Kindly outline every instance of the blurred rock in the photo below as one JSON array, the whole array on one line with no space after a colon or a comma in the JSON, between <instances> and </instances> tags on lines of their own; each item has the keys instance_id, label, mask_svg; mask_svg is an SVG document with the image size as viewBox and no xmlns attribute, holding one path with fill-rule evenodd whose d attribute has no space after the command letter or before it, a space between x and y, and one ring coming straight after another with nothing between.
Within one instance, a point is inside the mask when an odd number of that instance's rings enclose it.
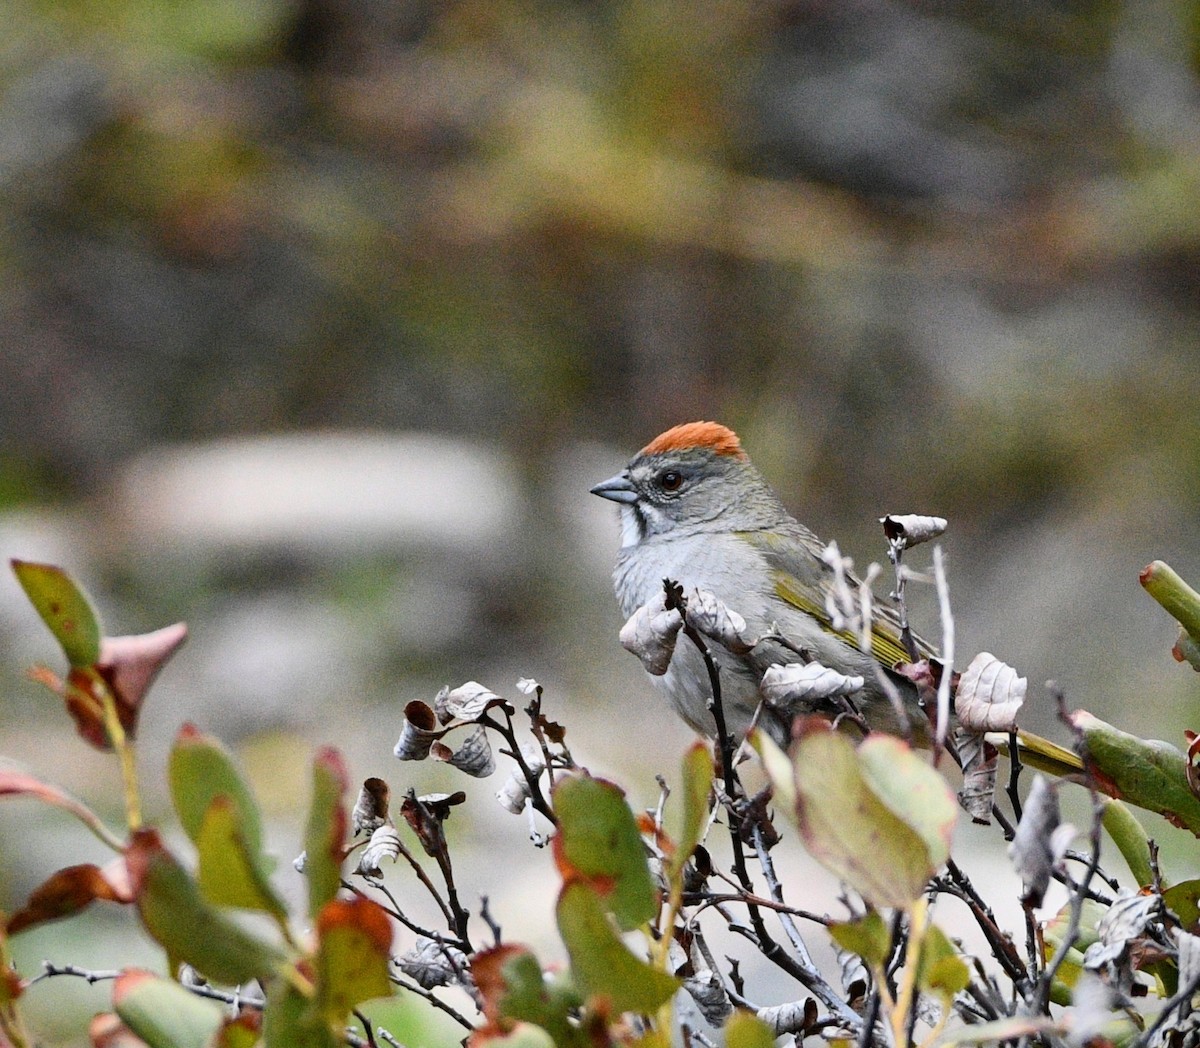
<instances>
[{"instance_id":1,"label":"blurred rock","mask_svg":"<svg viewBox=\"0 0 1200 1048\"><path fill-rule=\"evenodd\" d=\"M206 444L154 450L131 462L117 483L112 507L130 544L187 552L192 557L218 557L230 551L286 549L301 556L324 559L347 555L429 550L466 556L473 570L490 575L500 569L520 530L518 481L510 461L495 450L448 437L418 434L315 433L229 439Z\"/></svg>"}]
</instances>

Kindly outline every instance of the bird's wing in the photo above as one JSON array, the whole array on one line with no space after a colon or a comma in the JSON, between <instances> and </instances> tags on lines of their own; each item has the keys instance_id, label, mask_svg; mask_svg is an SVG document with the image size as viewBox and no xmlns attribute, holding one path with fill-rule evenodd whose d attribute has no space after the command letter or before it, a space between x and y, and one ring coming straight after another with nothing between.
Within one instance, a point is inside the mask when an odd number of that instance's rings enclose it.
<instances>
[{"instance_id":1,"label":"bird's wing","mask_svg":"<svg viewBox=\"0 0 1200 1048\"><path fill-rule=\"evenodd\" d=\"M834 630L826 599L834 591L834 571L820 559L821 543L808 532L784 537L764 532L745 532L742 537L759 551L771 571L777 596L791 606L812 617L823 629L857 650L862 650L861 638L852 630ZM900 637L901 627L898 613L892 605L877 599L872 602L871 656L889 669L897 663L912 661ZM921 654L936 655L933 647L914 635ZM857 580L851 577L851 585L857 585Z\"/></svg>"}]
</instances>

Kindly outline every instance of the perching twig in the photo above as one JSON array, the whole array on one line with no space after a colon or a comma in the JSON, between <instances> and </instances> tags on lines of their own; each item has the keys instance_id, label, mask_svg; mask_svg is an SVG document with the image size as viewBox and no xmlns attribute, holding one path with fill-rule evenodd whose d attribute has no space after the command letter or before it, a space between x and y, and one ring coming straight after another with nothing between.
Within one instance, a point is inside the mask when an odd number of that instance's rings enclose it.
<instances>
[{"instance_id":1,"label":"perching twig","mask_svg":"<svg viewBox=\"0 0 1200 1048\"><path fill-rule=\"evenodd\" d=\"M1069 916L1067 928L1052 960L1043 971L1029 1003L1032 1014L1041 1014L1046 1010L1054 980L1072 947L1078 939L1082 917L1083 904L1091 881L1099 868L1103 806L1091 771L1084 761L1084 775L1092 805L1093 816L1090 831L1091 859L1082 879L1077 885L1073 883L1069 899ZM1066 725L1075 737L1077 752L1083 753L1082 734L1071 721L1066 706L1065 694L1051 681L1047 686L1055 698L1060 721Z\"/></svg>"},{"instance_id":2,"label":"perching twig","mask_svg":"<svg viewBox=\"0 0 1200 1048\"><path fill-rule=\"evenodd\" d=\"M747 906L756 945L766 958L795 978L845 1021L851 1029L857 1029L861 1018L828 985L815 967L798 962L784 951L767 930L760 907L749 902ZM732 801L741 791L733 760L733 739L727 732L721 695L721 685L719 671L705 642L697 631L685 623L682 630L702 656L708 674L711 692L710 708L716 725L718 746L722 761L722 773L726 795ZM744 848L740 834L742 819L731 802L727 809L735 874L739 884L748 895L754 893L746 862ZM674 606L684 610L686 602L678 588L669 582L665 584L668 608ZM736 926L731 924L730 929L745 934Z\"/></svg>"}]
</instances>

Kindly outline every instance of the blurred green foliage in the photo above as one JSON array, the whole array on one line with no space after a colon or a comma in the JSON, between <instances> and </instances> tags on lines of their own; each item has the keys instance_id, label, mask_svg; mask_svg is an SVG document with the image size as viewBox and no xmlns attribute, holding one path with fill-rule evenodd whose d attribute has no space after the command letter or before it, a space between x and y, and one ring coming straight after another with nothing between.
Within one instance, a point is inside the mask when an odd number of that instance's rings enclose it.
<instances>
[{"instance_id":1,"label":"blurred green foliage","mask_svg":"<svg viewBox=\"0 0 1200 1048\"><path fill-rule=\"evenodd\" d=\"M806 431L791 470L864 477L882 486L917 455L948 477L925 482L933 494L970 475L1004 502L1086 482L1134 428L1130 392L1189 450L1199 443L1177 382L1190 389L1196 243L1194 5L899 5L876 0L849 8L791 2L397 3L83 0L17 5L0 62L0 201L7 377L5 441L18 449L6 488L22 492L32 461L51 490L87 491L115 460L148 440L337 423L486 432L537 455L566 434L599 430L622 441L689 414L720 414L765 433L802 423Z\"/></svg>"}]
</instances>

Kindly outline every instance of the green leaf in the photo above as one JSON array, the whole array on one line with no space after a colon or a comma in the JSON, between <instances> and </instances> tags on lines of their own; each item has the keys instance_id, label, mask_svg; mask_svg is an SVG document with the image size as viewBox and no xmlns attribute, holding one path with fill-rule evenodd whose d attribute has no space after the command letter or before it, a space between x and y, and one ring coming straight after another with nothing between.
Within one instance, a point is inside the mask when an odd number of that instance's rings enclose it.
<instances>
[{"instance_id":1,"label":"green leaf","mask_svg":"<svg viewBox=\"0 0 1200 1048\"><path fill-rule=\"evenodd\" d=\"M782 749L760 728L756 728L748 735L751 744L759 754L768 777L773 785L775 803L784 811L793 812L797 810L798 799L793 764L786 752Z\"/></svg>"},{"instance_id":2,"label":"green leaf","mask_svg":"<svg viewBox=\"0 0 1200 1048\"><path fill-rule=\"evenodd\" d=\"M582 774L561 779L553 794L553 806L559 822L559 831L554 840L555 857L565 882L583 881L602 899L605 909L613 914L623 929L630 930L650 920L657 909L656 892L650 875L645 849L635 819L618 786Z\"/></svg>"},{"instance_id":3,"label":"green leaf","mask_svg":"<svg viewBox=\"0 0 1200 1048\"><path fill-rule=\"evenodd\" d=\"M580 990L588 997L606 999L614 1012L652 1012L669 999L679 987L679 980L634 956L620 940L592 890L582 881L566 884L559 898L557 916L560 933L570 955L572 975Z\"/></svg>"},{"instance_id":4,"label":"green leaf","mask_svg":"<svg viewBox=\"0 0 1200 1048\"><path fill-rule=\"evenodd\" d=\"M516 1022L531 1023L547 1032L559 1048L585 1048L590 1042L584 1031L570 1022L569 1015L582 1004L573 987L560 981L552 982L545 978L537 958L526 948L513 945L501 945L477 955L472 962L472 974L484 999L484 1009L490 1026L504 1030Z\"/></svg>"},{"instance_id":5,"label":"green leaf","mask_svg":"<svg viewBox=\"0 0 1200 1048\"><path fill-rule=\"evenodd\" d=\"M857 752L865 778L881 801L919 835L928 847L930 861L935 868L940 866L949 858L951 841L958 811L958 807L952 791L940 773L903 741L886 735L871 735L859 745Z\"/></svg>"},{"instance_id":6,"label":"green leaf","mask_svg":"<svg viewBox=\"0 0 1200 1048\"><path fill-rule=\"evenodd\" d=\"M707 821L709 800L714 774L713 762L707 746L701 742L695 742L685 755L682 766L683 820L674 852L667 866L667 877L673 880L678 876L698 844Z\"/></svg>"},{"instance_id":7,"label":"green leaf","mask_svg":"<svg viewBox=\"0 0 1200 1048\"><path fill-rule=\"evenodd\" d=\"M312 999L303 995L291 984L280 977L268 983L263 1029L265 1048L341 1048L343 1042L320 1013Z\"/></svg>"},{"instance_id":8,"label":"green leaf","mask_svg":"<svg viewBox=\"0 0 1200 1048\"><path fill-rule=\"evenodd\" d=\"M943 1005L948 1008L956 995L967 987L970 981L970 970L952 943L937 926L931 924L926 928L922 937L917 973L918 986L923 990L937 992L942 997Z\"/></svg>"},{"instance_id":9,"label":"green leaf","mask_svg":"<svg viewBox=\"0 0 1200 1048\"><path fill-rule=\"evenodd\" d=\"M1200 641L1200 595L1190 586L1164 561L1155 561L1142 570L1139 577L1141 583L1146 590L1187 632L1192 638Z\"/></svg>"},{"instance_id":10,"label":"green leaf","mask_svg":"<svg viewBox=\"0 0 1200 1048\"><path fill-rule=\"evenodd\" d=\"M854 921L833 923L829 927L830 935L839 946L859 956L870 966L882 965L891 954L891 934L886 922L878 912L872 911Z\"/></svg>"},{"instance_id":11,"label":"green leaf","mask_svg":"<svg viewBox=\"0 0 1200 1048\"><path fill-rule=\"evenodd\" d=\"M228 798L234 809L236 822L244 839L247 850L253 855L261 855L262 843L261 815L257 803L241 775L232 756L219 740L203 733L190 724L184 724L177 735L168 761L168 778L173 803L183 828L193 843L198 843L204 821L214 800L221 796Z\"/></svg>"},{"instance_id":12,"label":"green leaf","mask_svg":"<svg viewBox=\"0 0 1200 1048\"><path fill-rule=\"evenodd\" d=\"M174 968L175 962L186 961L214 981L235 984L271 974L283 961L283 954L278 947L234 922L203 898L195 881L162 844L156 830L142 830L135 834L126 855L136 903L145 926L153 938L166 950Z\"/></svg>"},{"instance_id":13,"label":"green leaf","mask_svg":"<svg viewBox=\"0 0 1200 1048\"><path fill-rule=\"evenodd\" d=\"M725 1042L726 1048L774 1048L775 1038L770 1028L753 1013L738 1009L730 1016L724 1028Z\"/></svg>"},{"instance_id":14,"label":"green leaf","mask_svg":"<svg viewBox=\"0 0 1200 1048\"><path fill-rule=\"evenodd\" d=\"M363 1001L392 995L388 966L392 935L390 919L377 903L357 895L349 900L333 899L324 906L317 920L318 948L316 959L318 1008L328 1022L336 1026L344 1024L351 1010Z\"/></svg>"},{"instance_id":15,"label":"green leaf","mask_svg":"<svg viewBox=\"0 0 1200 1048\"><path fill-rule=\"evenodd\" d=\"M1149 838L1141 824L1125 804L1118 800L1110 799L1105 802L1102 818L1102 825L1116 845L1139 886L1150 885L1153 879Z\"/></svg>"},{"instance_id":16,"label":"green leaf","mask_svg":"<svg viewBox=\"0 0 1200 1048\"><path fill-rule=\"evenodd\" d=\"M1071 723L1083 733L1087 761L1101 790L1113 797L1163 815L1173 824L1200 836L1200 801L1192 793L1187 782L1185 754L1166 742L1143 739L1121 731L1084 710L1076 710L1070 714Z\"/></svg>"},{"instance_id":17,"label":"green leaf","mask_svg":"<svg viewBox=\"0 0 1200 1048\"><path fill-rule=\"evenodd\" d=\"M199 858L198 880L202 892L210 902L268 912L285 919L286 906L268 881L275 862L264 853L260 810L228 750L217 739L199 732L192 724L185 724L178 733L168 761L168 778L174 806L186 833L197 847Z\"/></svg>"},{"instance_id":18,"label":"green leaf","mask_svg":"<svg viewBox=\"0 0 1200 1048\"><path fill-rule=\"evenodd\" d=\"M60 645L71 665L80 668L93 665L100 656L101 629L98 617L86 593L58 566L13 559L11 564L17 578L33 605Z\"/></svg>"},{"instance_id":19,"label":"green leaf","mask_svg":"<svg viewBox=\"0 0 1200 1048\"><path fill-rule=\"evenodd\" d=\"M127 969L119 975L113 985L112 996L114 1009L124 1023L152 1048L205 1048L222 1025L223 1011L220 1005L198 997L176 983L141 970Z\"/></svg>"},{"instance_id":20,"label":"green leaf","mask_svg":"<svg viewBox=\"0 0 1200 1048\"><path fill-rule=\"evenodd\" d=\"M1184 930L1195 935L1200 925L1200 880L1193 879L1175 884L1163 891L1163 899L1167 906L1179 919Z\"/></svg>"},{"instance_id":21,"label":"green leaf","mask_svg":"<svg viewBox=\"0 0 1200 1048\"><path fill-rule=\"evenodd\" d=\"M1053 1003L1064 1006L1071 1005L1073 989L1084 972L1083 960L1084 954L1079 949L1071 948L1067 953L1066 957L1058 969L1051 988L1050 999Z\"/></svg>"},{"instance_id":22,"label":"green leaf","mask_svg":"<svg viewBox=\"0 0 1200 1048\"><path fill-rule=\"evenodd\" d=\"M347 825L344 797L348 783L344 762L336 749L327 747L320 749L314 760L312 797L305 838L305 873L308 881L309 916L316 921L323 907L334 898L341 884L341 867L344 856Z\"/></svg>"},{"instance_id":23,"label":"green leaf","mask_svg":"<svg viewBox=\"0 0 1200 1048\"><path fill-rule=\"evenodd\" d=\"M249 851L244 830L239 823L239 810L229 796L221 795L214 799L207 812L196 841L198 853L198 882L200 890L208 901L221 905L243 908L271 913L281 920L287 919L287 906L275 891L262 867L262 859Z\"/></svg>"},{"instance_id":24,"label":"green leaf","mask_svg":"<svg viewBox=\"0 0 1200 1048\"><path fill-rule=\"evenodd\" d=\"M850 741L817 721L795 746L792 761L797 793L796 815L801 834L812 855L876 907L904 907L921 896L926 882L947 859L958 808L949 787L939 774L900 739L872 734L856 750Z\"/></svg>"}]
</instances>

